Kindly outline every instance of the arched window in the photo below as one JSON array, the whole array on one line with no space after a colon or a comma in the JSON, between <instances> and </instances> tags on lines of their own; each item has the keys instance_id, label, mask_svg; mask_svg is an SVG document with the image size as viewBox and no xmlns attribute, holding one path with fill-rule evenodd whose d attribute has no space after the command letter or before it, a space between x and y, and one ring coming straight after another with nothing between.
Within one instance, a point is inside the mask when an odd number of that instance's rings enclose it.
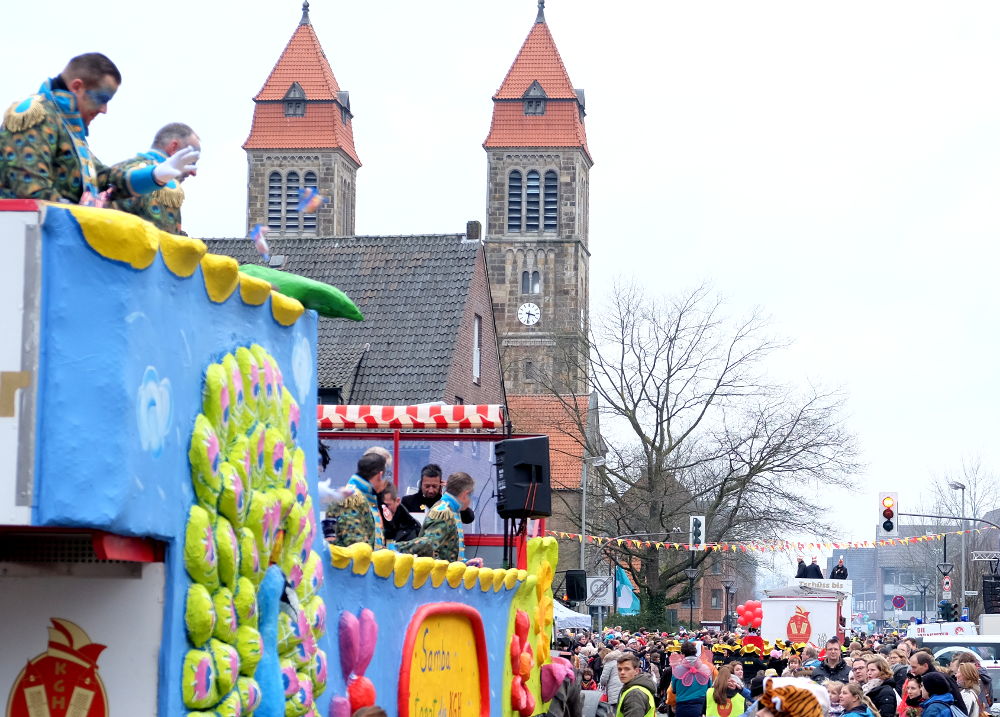
<instances>
[{"instance_id":1,"label":"arched window","mask_svg":"<svg viewBox=\"0 0 1000 717\"><path fill-rule=\"evenodd\" d=\"M526 211L525 212L525 232L535 232L539 231L540 199L540 177L539 172L532 170L527 173L526 181L525 200Z\"/></svg>"},{"instance_id":2,"label":"arched window","mask_svg":"<svg viewBox=\"0 0 1000 717\"><path fill-rule=\"evenodd\" d=\"M519 233L522 229L522 175L520 171L515 170L510 173L508 183L507 233Z\"/></svg>"},{"instance_id":3,"label":"arched window","mask_svg":"<svg viewBox=\"0 0 1000 717\"><path fill-rule=\"evenodd\" d=\"M299 230L299 214L297 208L299 197L300 181L299 174L293 171L286 174L285 193L285 230L294 232Z\"/></svg>"},{"instance_id":4,"label":"arched window","mask_svg":"<svg viewBox=\"0 0 1000 717\"><path fill-rule=\"evenodd\" d=\"M554 171L550 170L545 173L544 180L544 231L549 232L555 232L558 228L558 174Z\"/></svg>"},{"instance_id":5,"label":"arched window","mask_svg":"<svg viewBox=\"0 0 1000 717\"><path fill-rule=\"evenodd\" d=\"M270 230L280 230L283 228L282 219L282 178L279 172L273 172L269 175L268 182L268 202L267 225Z\"/></svg>"},{"instance_id":6,"label":"arched window","mask_svg":"<svg viewBox=\"0 0 1000 717\"><path fill-rule=\"evenodd\" d=\"M534 380L534 368L532 360L526 360L524 364L524 380Z\"/></svg>"},{"instance_id":7,"label":"arched window","mask_svg":"<svg viewBox=\"0 0 1000 717\"><path fill-rule=\"evenodd\" d=\"M301 215L302 231L307 232L316 232L317 219L316 212L311 213L304 213ZM311 188L315 190L318 189L316 173L309 171L304 173L303 184L304 188L308 189Z\"/></svg>"},{"instance_id":8,"label":"arched window","mask_svg":"<svg viewBox=\"0 0 1000 717\"><path fill-rule=\"evenodd\" d=\"M541 293L540 282L540 271L528 271L526 270L522 272L521 279L521 294L536 294Z\"/></svg>"}]
</instances>

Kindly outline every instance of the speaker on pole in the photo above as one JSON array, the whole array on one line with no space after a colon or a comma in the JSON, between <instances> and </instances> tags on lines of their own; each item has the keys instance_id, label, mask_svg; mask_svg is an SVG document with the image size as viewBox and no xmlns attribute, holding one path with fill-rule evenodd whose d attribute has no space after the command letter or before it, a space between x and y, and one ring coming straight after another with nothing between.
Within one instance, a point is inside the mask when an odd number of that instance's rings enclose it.
<instances>
[{"instance_id":1,"label":"speaker on pole","mask_svg":"<svg viewBox=\"0 0 1000 717\"><path fill-rule=\"evenodd\" d=\"M983 590L984 612L988 614L1000 614L1000 575L983 575Z\"/></svg>"},{"instance_id":2,"label":"speaker on pole","mask_svg":"<svg viewBox=\"0 0 1000 717\"><path fill-rule=\"evenodd\" d=\"M587 597L587 575L585 570L574 569L566 571L566 593L570 601L581 602L585 601Z\"/></svg>"},{"instance_id":3,"label":"speaker on pole","mask_svg":"<svg viewBox=\"0 0 1000 717\"><path fill-rule=\"evenodd\" d=\"M495 455L497 475L497 511L501 518L508 519L547 517L551 515L551 493L549 475L549 448L547 435L529 438L504 440L495 444Z\"/></svg>"}]
</instances>

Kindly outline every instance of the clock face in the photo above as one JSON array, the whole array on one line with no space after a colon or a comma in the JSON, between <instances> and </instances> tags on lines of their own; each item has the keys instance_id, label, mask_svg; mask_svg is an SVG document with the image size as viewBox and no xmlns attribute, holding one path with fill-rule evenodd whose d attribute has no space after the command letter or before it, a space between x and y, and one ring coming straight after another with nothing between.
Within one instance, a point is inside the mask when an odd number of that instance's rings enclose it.
<instances>
[{"instance_id":1,"label":"clock face","mask_svg":"<svg viewBox=\"0 0 1000 717\"><path fill-rule=\"evenodd\" d=\"M517 315L518 320L523 324L527 326L531 326L537 323L540 317L540 309L535 303L524 303L518 308Z\"/></svg>"}]
</instances>

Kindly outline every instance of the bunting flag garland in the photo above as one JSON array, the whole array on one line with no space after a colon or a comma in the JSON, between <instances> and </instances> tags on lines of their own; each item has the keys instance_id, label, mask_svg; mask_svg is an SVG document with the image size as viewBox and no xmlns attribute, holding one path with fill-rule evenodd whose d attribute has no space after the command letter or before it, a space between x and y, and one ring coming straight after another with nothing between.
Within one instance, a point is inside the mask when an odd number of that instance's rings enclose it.
<instances>
[{"instance_id":1,"label":"bunting flag garland","mask_svg":"<svg viewBox=\"0 0 1000 717\"><path fill-rule=\"evenodd\" d=\"M779 542L738 542L704 543L704 551L757 552L779 552L792 551L801 552L830 551L912 544L939 540L950 535L976 534L997 529L993 527L954 531L900 538L889 538L866 541L842 541L804 542L783 541ZM578 534L560 531L546 530L545 535L562 540L572 540L580 543L585 536L588 544L603 545L611 544L636 549L679 550L687 551L691 549L688 543L652 541L631 538L617 538Z\"/></svg>"}]
</instances>

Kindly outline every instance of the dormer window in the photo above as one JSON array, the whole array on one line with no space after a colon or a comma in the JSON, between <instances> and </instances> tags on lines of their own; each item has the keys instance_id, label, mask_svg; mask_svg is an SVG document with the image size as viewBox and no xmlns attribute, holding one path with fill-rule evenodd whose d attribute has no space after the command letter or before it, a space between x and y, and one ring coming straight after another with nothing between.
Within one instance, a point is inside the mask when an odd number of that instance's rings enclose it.
<instances>
[{"instance_id":1,"label":"dormer window","mask_svg":"<svg viewBox=\"0 0 1000 717\"><path fill-rule=\"evenodd\" d=\"M304 92L299 84L296 82L291 85L284 98L284 115L288 117L300 117L305 116L306 106L306 97Z\"/></svg>"},{"instance_id":2,"label":"dormer window","mask_svg":"<svg viewBox=\"0 0 1000 717\"><path fill-rule=\"evenodd\" d=\"M529 87L523 95L524 107L524 114L527 115L537 116L544 115L546 110L546 102L547 96L542 87L538 81L534 81Z\"/></svg>"}]
</instances>

